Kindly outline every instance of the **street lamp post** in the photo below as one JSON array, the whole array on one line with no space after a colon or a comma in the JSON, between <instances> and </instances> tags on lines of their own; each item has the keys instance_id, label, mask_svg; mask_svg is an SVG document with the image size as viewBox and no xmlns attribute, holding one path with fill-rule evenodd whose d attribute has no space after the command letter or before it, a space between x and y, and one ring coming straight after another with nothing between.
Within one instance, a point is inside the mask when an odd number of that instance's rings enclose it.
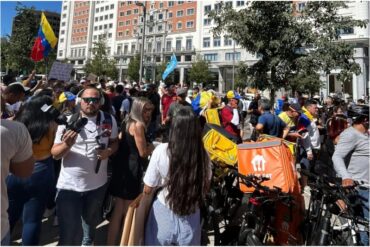
<instances>
[{"instance_id":1,"label":"street lamp post","mask_svg":"<svg viewBox=\"0 0 370 247\"><path fill-rule=\"evenodd\" d=\"M142 42L140 58L140 66L139 81L139 85L142 82L143 74L144 71L142 70L144 69L143 66L144 50L145 40L145 36L146 18L146 8L145 3L139 2L134 3L138 6L144 7L143 8L143 25Z\"/></svg>"}]
</instances>

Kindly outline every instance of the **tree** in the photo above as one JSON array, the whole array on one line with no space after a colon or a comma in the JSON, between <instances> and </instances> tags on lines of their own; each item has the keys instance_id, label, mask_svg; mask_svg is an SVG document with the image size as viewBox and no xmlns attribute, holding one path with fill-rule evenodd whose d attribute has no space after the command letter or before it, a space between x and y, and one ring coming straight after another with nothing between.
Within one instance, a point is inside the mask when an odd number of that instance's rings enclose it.
<instances>
[{"instance_id":1,"label":"tree","mask_svg":"<svg viewBox=\"0 0 370 247\"><path fill-rule=\"evenodd\" d=\"M140 76L140 54L136 54L130 61L128 65L128 75L130 79L134 81L139 82Z\"/></svg>"},{"instance_id":2,"label":"tree","mask_svg":"<svg viewBox=\"0 0 370 247\"><path fill-rule=\"evenodd\" d=\"M203 83L203 87L204 86L210 83L212 78L211 74L209 70L209 66L208 62L202 59L200 55L198 55L195 62L193 64L192 62L192 66L189 70L189 80L192 82Z\"/></svg>"},{"instance_id":3,"label":"tree","mask_svg":"<svg viewBox=\"0 0 370 247\"><path fill-rule=\"evenodd\" d=\"M34 8L28 8L24 6L18 2L16 8L16 14L17 18L15 20L14 27L15 27L10 37L8 37L10 45L6 47L2 47L2 52L4 52L5 62L9 67L11 69L20 73L26 72L26 74L32 70L35 66L35 64L30 58L31 53L35 38L38 30L39 22L34 14Z\"/></svg>"},{"instance_id":4,"label":"tree","mask_svg":"<svg viewBox=\"0 0 370 247\"><path fill-rule=\"evenodd\" d=\"M91 51L93 55L93 59L88 59L84 68L85 73L88 74L92 73L98 76L99 77L109 77L113 79L117 79L118 77L118 71L116 67L116 60L114 59L110 59L107 54L107 50L106 41L105 39L99 39L98 42L94 42Z\"/></svg>"},{"instance_id":5,"label":"tree","mask_svg":"<svg viewBox=\"0 0 370 247\"><path fill-rule=\"evenodd\" d=\"M338 30L345 28L359 26L363 27L365 22L351 19L350 17L342 17L338 16L338 10L347 6L342 2L307 2L305 11L296 15L294 11L294 3L283 1L254 1L249 4L248 8L237 11L220 3L220 7L210 13L210 17L215 20L216 26L213 30L218 37L222 33L226 33L230 36L249 52L260 55L261 59L247 69L247 73L258 89L270 89L272 100L276 89L287 86L288 78L293 78L294 76L309 75L314 77L316 71L324 71L328 73L333 69L342 68L341 76L345 76L351 73L360 73L359 69L353 58L353 49L347 44L338 41L339 37Z\"/></svg>"},{"instance_id":6,"label":"tree","mask_svg":"<svg viewBox=\"0 0 370 247\"><path fill-rule=\"evenodd\" d=\"M243 88L243 89L248 86L252 87L253 86L249 81L250 78L249 77L247 72L248 68L248 65L244 62L239 62L238 66L237 67L235 81L235 88Z\"/></svg>"}]
</instances>

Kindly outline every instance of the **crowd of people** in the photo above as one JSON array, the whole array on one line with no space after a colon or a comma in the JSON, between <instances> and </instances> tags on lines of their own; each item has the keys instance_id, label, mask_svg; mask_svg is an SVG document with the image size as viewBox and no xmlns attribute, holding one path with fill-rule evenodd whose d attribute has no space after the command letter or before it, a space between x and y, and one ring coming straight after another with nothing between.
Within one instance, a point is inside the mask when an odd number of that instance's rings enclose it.
<instances>
[{"instance_id":1,"label":"crowd of people","mask_svg":"<svg viewBox=\"0 0 370 247\"><path fill-rule=\"evenodd\" d=\"M55 224L59 226L59 245L93 245L96 226L101 222L104 203L108 195L114 196L114 207L108 219L107 245L118 245L121 237L124 219L131 202L143 192L149 194L160 187L148 217L145 233L145 245L200 245L201 224L199 208L204 202L212 176L212 163L202 143L202 129L205 123L211 121L207 114L216 109L214 119L239 143L246 141L258 141L259 135L264 134L286 139L300 146L297 161L302 167L313 171L317 170L317 161L324 150L331 158L327 168L343 179L343 186L351 186L356 181L369 185L369 117L368 106L362 102L355 103L329 97L324 101L320 98L305 98L298 91L294 98L282 97L276 105L256 92L252 101L247 103L242 92L230 91L223 96L208 88L189 88L185 85L176 84L132 83L101 80L93 82L83 78L79 81L64 82L52 79L34 80L35 70L31 75L22 81L14 82L14 78L2 81L1 96L1 167L2 171L1 204L1 235L2 245L9 245L12 232L17 222L22 219L22 245L39 245L43 215L46 209L56 208ZM245 140L244 124L248 124L251 132L250 140ZM309 193L306 177L302 176L302 191ZM361 214L368 219L369 214L367 201ZM369 190L363 187L358 193L368 198ZM365 232L361 236L362 243L368 244L368 236Z\"/></svg>"}]
</instances>

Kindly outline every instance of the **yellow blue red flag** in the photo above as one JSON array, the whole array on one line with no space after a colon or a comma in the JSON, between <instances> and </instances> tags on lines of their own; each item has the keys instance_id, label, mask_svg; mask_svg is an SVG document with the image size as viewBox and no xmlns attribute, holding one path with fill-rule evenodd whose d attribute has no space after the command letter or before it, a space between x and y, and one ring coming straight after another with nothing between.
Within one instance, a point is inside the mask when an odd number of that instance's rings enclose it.
<instances>
[{"instance_id":1,"label":"yellow blue red flag","mask_svg":"<svg viewBox=\"0 0 370 247\"><path fill-rule=\"evenodd\" d=\"M47 57L49 52L50 52L51 48L55 48L56 45L58 40L55 35L50 24L49 23L44 13L42 12L41 16L41 20L38 32L38 36L36 38L34 45L32 49L31 58L35 61L39 61L44 58Z\"/></svg>"}]
</instances>

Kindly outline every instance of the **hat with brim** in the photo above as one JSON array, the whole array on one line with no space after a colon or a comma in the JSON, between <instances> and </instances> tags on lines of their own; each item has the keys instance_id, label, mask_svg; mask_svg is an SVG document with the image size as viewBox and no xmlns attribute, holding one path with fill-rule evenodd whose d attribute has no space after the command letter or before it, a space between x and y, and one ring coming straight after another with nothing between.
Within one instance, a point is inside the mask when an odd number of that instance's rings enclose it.
<instances>
[{"instance_id":1,"label":"hat with brim","mask_svg":"<svg viewBox=\"0 0 370 247\"><path fill-rule=\"evenodd\" d=\"M293 103L295 104L292 104L288 107L295 111L300 113L304 113L303 112L300 105L297 103Z\"/></svg>"},{"instance_id":2,"label":"hat with brim","mask_svg":"<svg viewBox=\"0 0 370 247\"><path fill-rule=\"evenodd\" d=\"M227 92L226 97L229 99L233 99L240 100L241 96L240 98L240 95L235 92L231 90Z\"/></svg>"},{"instance_id":3,"label":"hat with brim","mask_svg":"<svg viewBox=\"0 0 370 247\"><path fill-rule=\"evenodd\" d=\"M76 97L73 93L69 92L64 92L60 94L59 98L59 102L62 103L66 101L74 101Z\"/></svg>"},{"instance_id":4,"label":"hat with brim","mask_svg":"<svg viewBox=\"0 0 370 247\"><path fill-rule=\"evenodd\" d=\"M187 92L187 89L185 88L178 88L176 91L177 96L186 96Z\"/></svg>"},{"instance_id":5,"label":"hat with brim","mask_svg":"<svg viewBox=\"0 0 370 247\"><path fill-rule=\"evenodd\" d=\"M20 85L23 89L24 93L28 92L30 89L30 88L25 86L20 82L14 82L10 84L9 83L8 87L20 87Z\"/></svg>"}]
</instances>

